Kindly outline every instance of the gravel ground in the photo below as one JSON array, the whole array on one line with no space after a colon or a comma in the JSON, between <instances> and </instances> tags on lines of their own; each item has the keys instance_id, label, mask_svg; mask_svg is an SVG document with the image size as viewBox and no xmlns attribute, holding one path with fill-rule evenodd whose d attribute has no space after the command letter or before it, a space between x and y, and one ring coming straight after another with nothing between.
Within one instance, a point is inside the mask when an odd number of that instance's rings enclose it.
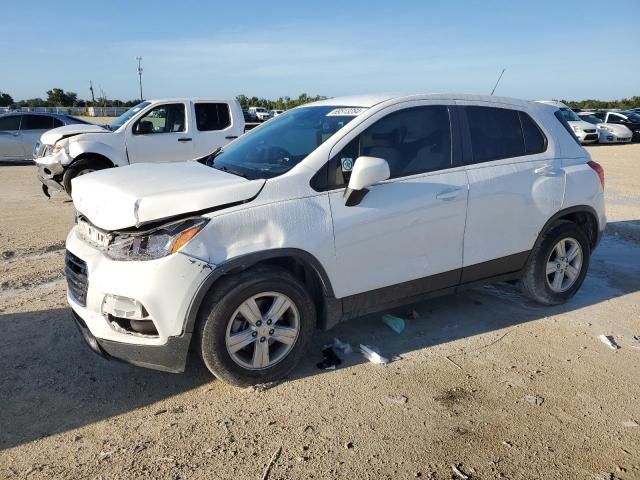
<instances>
[{"instance_id":1,"label":"gravel ground","mask_svg":"<svg viewBox=\"0 0 640 480\"><path fill-rule=\"evenodd\" d=\"M640 384L638 377L640 350L631 340L640 330L640 145L589 147L592 157L604 165L607 176L608 231L592 259L591 270L580 293L566 305L545 309L524 299L512 285L495 285L411 306L394 313L418 312L402 334L393 333L375 314L318 334L309 357L287 382L261 388L237 389L216 381L194 360L184 375L165 374L102 359L89 351L69 318L62 272L64 239L73 222L73 205L61 194L48 201L40 192L32 166L0 166L0 362L0 478L227 478L232 479L289 478L496 478L525 479L640 478L640 425ZM352 344L374 344L395 361L384 367L368 363L358 354L350 354L336 371L317 370L322 345L334 336ZM597 339L600 334L613 335L621 348L614 352Z\"/></svg>"}]
</instances>

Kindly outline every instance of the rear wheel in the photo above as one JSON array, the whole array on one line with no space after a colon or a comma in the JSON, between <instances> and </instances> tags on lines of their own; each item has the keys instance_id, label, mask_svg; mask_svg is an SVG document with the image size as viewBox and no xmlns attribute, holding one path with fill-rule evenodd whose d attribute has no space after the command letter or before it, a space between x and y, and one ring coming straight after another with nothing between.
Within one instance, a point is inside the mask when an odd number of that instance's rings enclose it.
<instances>
[{"instance_id":1,"label":"rear wheel","mask_svg":"<svg viewBox=\"0 0 640 480\"><path fill-rule=\"evenodd\" d=\"M573 222L562 221L555 224L546 232L536 248L532 251L524 271L521 284L525 295L541 304L552 305L563 303L572 297L582 285L588 269L591 251L589 242L583 230Z\"/></svg>"},{"instance_id":2,"label":"rear wheel","mask_svg":"<svg viewBox=\"0 0 640 480\"><path fill-rule=\"evenodd\" d=\"M229 383L239 386L251 385L281 379L293 370L305 354L316 324L315 306L303 284L285 270L270 268L243 272L215 286L203 305L200 315L198 338L201 355L206 366L215 376Z\"/></svg>"},{"instance_id":3,"label":"rear wheel","mask_svg":"<svg viewBox=\"0 0 640 480\"><path fill-rule=\"evenodd\" d=\"M70 166L65 172L63 176L63 185L66 192L71 196L72 190L72 186L71 181L76 177L100 170L112 167L112 165L107 161L100 158L92 157L88 157L77 161Z\"/></svg>"}]
</instances>

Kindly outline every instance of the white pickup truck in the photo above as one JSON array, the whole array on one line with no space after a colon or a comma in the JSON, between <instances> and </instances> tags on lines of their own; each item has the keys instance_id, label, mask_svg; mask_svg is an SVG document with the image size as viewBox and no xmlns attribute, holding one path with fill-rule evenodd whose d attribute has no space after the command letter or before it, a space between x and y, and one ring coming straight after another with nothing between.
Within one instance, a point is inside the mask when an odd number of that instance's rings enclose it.
<instances>
[{"instance_id":1,"label":"white pickup truck","mask_svg":"<svg viewBox=\"0 0 640 480\"><path fill-rule=\"evenodd\" d=\"M71 179L93 171L143 162L170 162L194 160L205 156L243 134L245 130L245 123L240 104L234 99L183 98L144 101L127 111L109 126L89 125L72 125L56 128L44 133L34 150L34 159L37 166L37 175L43 186L43 192L49 197L49 191L64 190L71 194Z\"/></svg>"}]
</instances>

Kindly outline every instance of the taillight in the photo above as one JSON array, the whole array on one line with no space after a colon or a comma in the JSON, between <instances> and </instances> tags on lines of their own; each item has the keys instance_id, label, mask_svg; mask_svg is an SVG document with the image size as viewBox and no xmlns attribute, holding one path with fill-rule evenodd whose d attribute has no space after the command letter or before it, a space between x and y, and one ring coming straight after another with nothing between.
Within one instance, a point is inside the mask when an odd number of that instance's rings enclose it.
<instances>
[{"instance_id":1,"label":"taillight","mask_svg":"<svg viewBox=\"0 0 640 480\"><path fill-rule=\"evenodd\" d=\"M596 172L600 180L603 189L604 191L605 183L605 176L603 167L598 163L594 161L590 161L586 163L589 165L590 169L591 168Z\"/></svg>"}]
</instances>

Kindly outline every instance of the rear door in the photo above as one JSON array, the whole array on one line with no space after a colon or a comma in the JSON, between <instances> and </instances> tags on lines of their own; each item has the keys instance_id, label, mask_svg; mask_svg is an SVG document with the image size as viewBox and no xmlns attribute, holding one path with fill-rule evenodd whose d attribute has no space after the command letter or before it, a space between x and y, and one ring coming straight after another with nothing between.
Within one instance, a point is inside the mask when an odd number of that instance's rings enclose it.
<instances>
[{"instance_id":1,"label":"rear door","mask_svg":"<svg viewBox=\"0 0 640 480\"><path fill-rule=\"evenodd\" d=\"M224 102L193 102L192 106L193 110L193 118L195 118L195 126L193 150L194 158L202 157L211 153L218 148L225 145L239 136L243 132L239 132L236 123L240 119L233 119L229 104Z\"/></svg>"},{"instance_id":2,"label":"rear door","mask_svg":"<svg viewBox=\"0 0 640 480\"><path fill-rule=\"evenodd\" d=\"M25 151L20 136L20 126L22 115L4 115L0 117L0 159L9 160L21 160L25 158Z\"/></svg>"},{"instance_id":3,"label":"rear door","mask_svg":"<svg viewBox=\"0 0 640 480\"><path fill-rule=\"evenodd\" d=\"M554 156L555 146L552 140L523 108L480 102L458 101L464 142L466 169L469 181L469 195L466 227L465 231L462 282L466 283L516 271L522 267L541 229L547 221L562 205L565 177L559 161Z\"/></svg>"},{"instance_id":4,"label":"rear door","mask_svg":"<svg viewBox=\"0 0 640 480\"><path fill-rule=\"evenodd\" d=\"M167 162L186 161L194 158L193 151L194 127L189 120L185 104L181 102L172 102L155 106L134 122L128 127L125 135L128 158L130 163L153 162Z\"/></svg>"},{"instance_id":5,"label":"rear door","mask_svg":"<svg viewBox=\"0 0 640 480\"><path fill-rule=\"evenodd\" d=\"M463 167L453 167L452 158L459 156L457 135L452 133L452 102L404 102L386 109L360 126L347 138L337 144L329 164L329 196L334 228L337 276L333 285L337 296L341 298L367 292L367 300L352 299L344 309L359 310L362 302L370 305L377 302L384 303L390 294L397 299L432 290L453 286L459 281L467 195L467 177ZM359 156L371 156L385 159L390 165L391 178L372 186L358 205L346 207L343 195L352 169ZM398 287L383 293L371 295L371 291L394 285Z\"/></svg>"},{"instance_id":6,"label":"rear door","mask_svg":"<svg viewBox=\"0 0 640 480\"><path fill-rule=\"evenodd\" d=\"M21 126L21 131L20 140L27 157L31 158L36 144L39 140L42 134L51 129L54 128L54 117L46 115L29 114L31 115L23 115Z\"/></svg>"}]
</instances>

